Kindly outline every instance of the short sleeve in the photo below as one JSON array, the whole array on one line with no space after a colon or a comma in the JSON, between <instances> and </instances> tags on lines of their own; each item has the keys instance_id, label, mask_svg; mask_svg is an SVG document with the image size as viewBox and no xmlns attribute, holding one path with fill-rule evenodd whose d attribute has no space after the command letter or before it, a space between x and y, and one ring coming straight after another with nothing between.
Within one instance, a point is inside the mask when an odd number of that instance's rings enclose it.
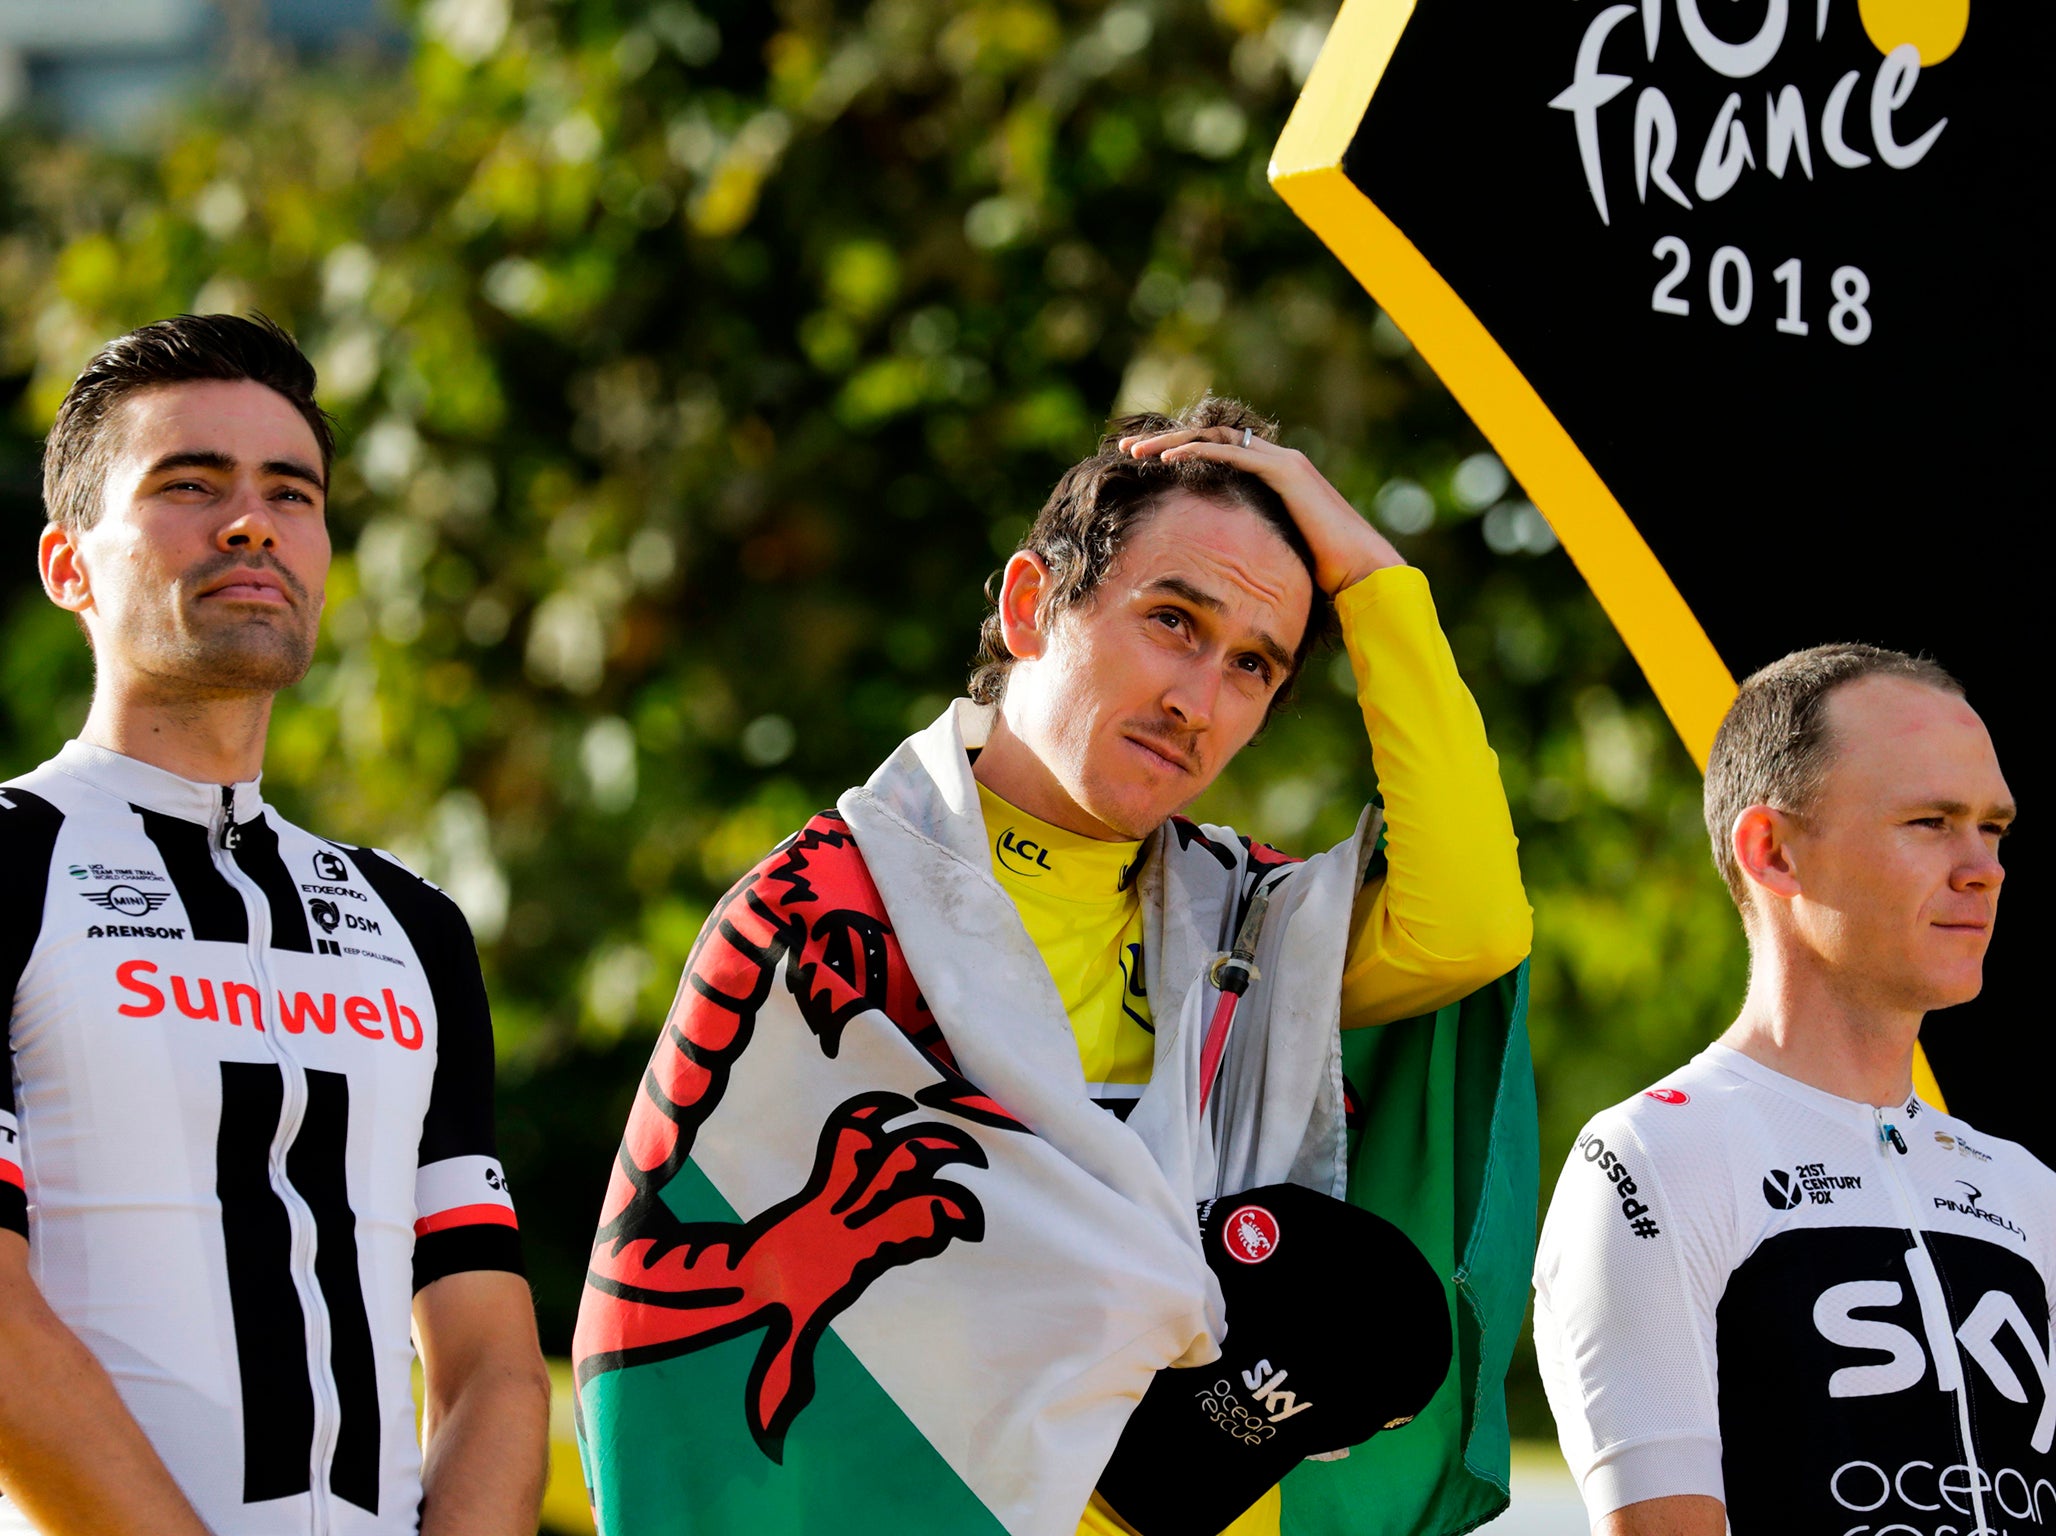
<instances>
[{"instance_id":1,"label":"short sleeve","mask_svg":"<svg viewBox=\"0 0 2056 1536\"><path fill-rule=\"evenodd\" d=\"M0 1228L28 1236L28 1202L21 1152L21 1131L15 1094L12 1041L12 1018L15 995L41 932L49 867L64 815L40 797L19 788L0 787L0 868L8 872L0 886L0 996L5 998L8 1024L8 1049L0 1083Z\"/></svg>"},{"instance_id":2,"label":"short sleeve","mask_svg":"<svg viewBox=\"0 0 2056 1536\"><path fill-rule=\"evenodd\" d=\"M349 849L351 857L403 926L425 971L437 1017L437 1063L419 1142L413 1280L416 1291L449 1274L480 1270L523 1272L516 1212L497 1152L494 1109L494 1049L490 1009L473 938L465 917L445 893L376 851Z\"/></svg>"},{"instance_id":3,"label":"short sleeve","mask_svg":"<svg viewBox=\"0 0 2056 1536\"><path fill-rule=\"evenodd\" d=\"M1624 1111L1597 1116L1577 1139L1555 1191L1540 1240L1535 1278L1535 1340L1540 1368L1562 1449L1593 1522L1622 1506L1660 1497L1697 1494L1724 1500L1718 1403L1716 1308L1726 1280L1723 1198L1718 1190L1674 1189Z\"/></svg>"}]
</instances>

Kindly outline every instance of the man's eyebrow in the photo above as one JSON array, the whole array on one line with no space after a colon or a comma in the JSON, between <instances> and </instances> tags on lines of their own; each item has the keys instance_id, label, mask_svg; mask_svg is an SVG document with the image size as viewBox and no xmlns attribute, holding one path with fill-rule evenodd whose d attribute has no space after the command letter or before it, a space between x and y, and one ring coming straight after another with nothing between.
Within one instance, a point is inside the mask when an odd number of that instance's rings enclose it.
<instances>
[{"instance_id":1,"label":"man's eyebrow","mask_svg":"<svg viewBox=\"0 0 2056 1536\"><path fill-rule=\"evenodd\" d=\"M302 461L289 459L266 460L261 467L264 475L298 479L325 491L325 483L319 473Z\"/></svg>"},{"instance_id":2,"label":"man's eyebrow","mask_svg":"<svg viewBox=\"0 0 2056 1536\"><path fill-rule=\"evenodd\" d=\"M175 452L161 457L148 468L146 478L181 469L194 468L211 470L221 473L233 473L240 464L234 456L219 450L194 449ZM321 475L306 463L296 459L266 460L261 466L261 472L268 476L298 479L325 491L325 483Z\"/></svg>"},{"instance_id":3,"label":"man's eyebrow","mask_svg":"<svg viewBox=\"0 0 2056 1536\"><path fill-rule=\"evenodd\" d=\"M1173 575L1159 577L1148 583L1143 590L1147 592L1159 592L1178 597L1194 606L1211 613L1223 612L1226 604L1219 598L1181 577Z\"/></svg>"},{"instance_id":4,"label":"man's eyebrow","mask_svg":"<svg viewBox=\"0 0 2056 1536\"><path fill-rule=\"evenodd\" d=\"M1183 578L1174 575L1156 578L1142 589L1146 592L1158 592L1177 597L1195 607L1210 613L1219 613L1225 610L1224 601ZM1294 664L1293 656L1269 632L1258 630L1254 637L1255 645L1280 671L1290 673Z\"/></svg>"},{"instance_id":5,"label":"man's eyebrow","mask_svg":"<svg viewBox=\"0 0 2056 1536\"><path fill-rule=\"evenodd\" d=\"M149 466L145 476L152 476L178 469L193 468L209 469L224 473L232 473L239 463L232 455L216 450L186 450L165 455Z\"/></svg>"}]
</instances>

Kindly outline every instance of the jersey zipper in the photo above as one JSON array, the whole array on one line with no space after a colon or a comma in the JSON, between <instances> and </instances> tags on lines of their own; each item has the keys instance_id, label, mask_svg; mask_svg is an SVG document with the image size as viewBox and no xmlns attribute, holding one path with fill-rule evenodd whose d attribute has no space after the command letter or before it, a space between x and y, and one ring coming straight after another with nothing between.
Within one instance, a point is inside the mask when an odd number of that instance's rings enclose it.
<instances>
[{"instance_id":1,"label":"jersey zipper","mask_svg":"<svg viewBox=\"0 0 2056 1536\"><path fill-rule=\"evenodd\" d=\"M304 1121L308 1100L306 1071L286 1049L269 960L271 916L268 898L232 856L243 840L234 816L234 787L223 785L216 835L209 840L214 865L242 898L246 910L249 962L259 994L258 1006L265 1039L282 1072L284 1085L281 1117L267 1160L270 1182L288 1214L291 1276L308 1328L309 1369L314 1401L314 1431L310 1453L310 1536L328 1536L331 1526L328 1492L329 1467L339 1433L340 1407L330 1362L331 1324L315 1271L318 1237L313 1213L287 1177L286 1160Z\"/></svg>"},{"instance_id":2,"label":"jersey zipper","mask_svg":"<svg viewBox=\"0 0 2056 1536\"><path fill-rule=\"evenodd\" d=\"M1969 1402L1969 1387L1936 1265L1927 1247L1914 1203L1898 1173L1897 1158L1908 1154L1907 1143L1885 1107L1873 1106L1878 1152L1884 1168L1884 1178L1914 1245L1907 1253L1907 1265L1919 1305L1940 1388L1954 1394L1962 1450L1969 1472L1976 1529L1988 1530L1980 1487L1984 1479L1974 1441Z\"/></svg>"}]
</instances>

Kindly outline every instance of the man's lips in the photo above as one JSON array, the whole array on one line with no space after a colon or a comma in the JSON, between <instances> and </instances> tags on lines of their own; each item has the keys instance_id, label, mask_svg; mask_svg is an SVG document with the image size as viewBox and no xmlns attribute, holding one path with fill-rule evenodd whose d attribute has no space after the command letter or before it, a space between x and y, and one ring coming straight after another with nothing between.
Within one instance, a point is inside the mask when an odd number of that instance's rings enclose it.
<instances>
[{"instance_id":1,"label":"man's lips","mask_svg":"<svg viewBox=\"0 0 2056 1536\"><path fill-rule=\"evenodd\" d=\"M1197 771L1196 766L1191 759L1176 748L1160 740L1131 735L1124 738L1146 755L1163 765L1182 773L1193 773Z\"/></svg>"},{"instance_id":2,"label":"man's lips","mask_svg":"<svg viewBox=\"0 0 2056 1536\"><path fill-rule=\"evenodd\" d=\"M214 598L279 606L291 605L292 599L283 581L273 573L257 568L241 568L228 573L212 584L202 589L198 596L202 599Z\"/></svg>"}]
</instances>

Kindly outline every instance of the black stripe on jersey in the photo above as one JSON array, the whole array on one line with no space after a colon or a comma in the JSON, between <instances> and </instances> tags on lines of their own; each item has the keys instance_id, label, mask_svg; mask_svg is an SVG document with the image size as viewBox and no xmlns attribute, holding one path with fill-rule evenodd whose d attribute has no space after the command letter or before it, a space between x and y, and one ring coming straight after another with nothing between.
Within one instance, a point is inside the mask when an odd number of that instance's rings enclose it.
<instances>
[{"instance_id":1,"label":"black stripe on jersey","mask_svg":"<svg viewBox=\"0 0 2056 1536\"><path fill-rule=\"evenodd\" d=\"M481 1223L432 1232L416 1238L413 1262L413 1286L416 1292L449 1274L496 1270L522 1274L524 1269L518 1230L504 1225Z\"/></svg>"},{"instance_id":2,"label":"black stripe on jersey","mask_svg":"<svg viewBox=\"0 0 2056 1536\"><path fill-rule=\"evenodd\" d=\"M454 1156L497 1156L493 1096L494 1059L490 1011L472 934L460 910L446 894L372 850L345 848L347 854L404 929L421 964L434 1001L438 1022L437 1059L429 1103L423 1122L418 1160L422 1166ZM460 1228L417 1238L414 1279L416 1291L444 1275L477 1268L523 1273L517 1230L496 1226L488 1236Z\"/></svg>"},{"instance_id":3,"label":"black stripe on jersey","mask_svg":"<svg viewBox=\"0 0 2056 1536\"><path fill-rule=\"evenodd\" d=\"M373 1346L359 1273L354 1214L349 1204L345 1160L349 1126L349 1084L346 1074L309 1069L307 1111L287 1157L288 1180L313 1211L316 1225L316 1276L329 1315L331 1371L337 1388L340 1430L330 1467L330 1487L336 1495L375 1515L378 1509L380 1424Z\"/></svg>"},{"instance_id":4,"label":"black stripe on jersey","mask_svg":"<svg viewBox=\"0 0 2056 1536\"><path fill-rule=\"evenodd\" d=\"M8 872L0 884L0 996L11 1014L13 999L40 934L46 901L48 874L64 815L48 802L25 789L0 789L0 868ZM0 1180L0 1228L28 1234L25 1191ZM0 1105L14 1113L11 1026L4 1085L0 1083ZM9 1161L20 1163L19 1146L10 1144L0 1148Z\"/></svg>"},{"instance_id":5,"label":"black stripe on jersey","mask_svg":"<svg viewBox=\"0 0 2056 1536\"><path fill-rule=\"evenodd\" d=\"M243 898L213 864L209 847L209 830L205 826L134 805L146 833L163 857L168 875L185 909L195 940L248 943L248 918Z\"/></svg>"},{"instance_id":6,"label":"black stripe on jersey","mask_svg":"<svg viewBox=\"0 0 2056 1536\"><path fill-rule=\"evenodd\" d=\"M220 1200L243 1411L244 1502L257 1502L308 1492L314 1414L303 1313L290 1276L291 1232L285 1207L269 1181L269 1155L283 1110L283 1076L273 1063L223 1062L221 1066L222 1112L217 1138L217 1193Z\"/></svg>"},{"instance_id":7,"label":"black stripe on jersey","mask_svg":"<svg viewBox=\"0 0 2056 1536\"><path fill-rule=\"evenodd\" d=\"M259 817L237 826L237 840L232 856L240 869L256 882L267 898L271 917L271 948L312 954L314 947L309 934L306 914L293 880L280 855L277 832L266 818Z\"/></svg>"}]
</instances>

